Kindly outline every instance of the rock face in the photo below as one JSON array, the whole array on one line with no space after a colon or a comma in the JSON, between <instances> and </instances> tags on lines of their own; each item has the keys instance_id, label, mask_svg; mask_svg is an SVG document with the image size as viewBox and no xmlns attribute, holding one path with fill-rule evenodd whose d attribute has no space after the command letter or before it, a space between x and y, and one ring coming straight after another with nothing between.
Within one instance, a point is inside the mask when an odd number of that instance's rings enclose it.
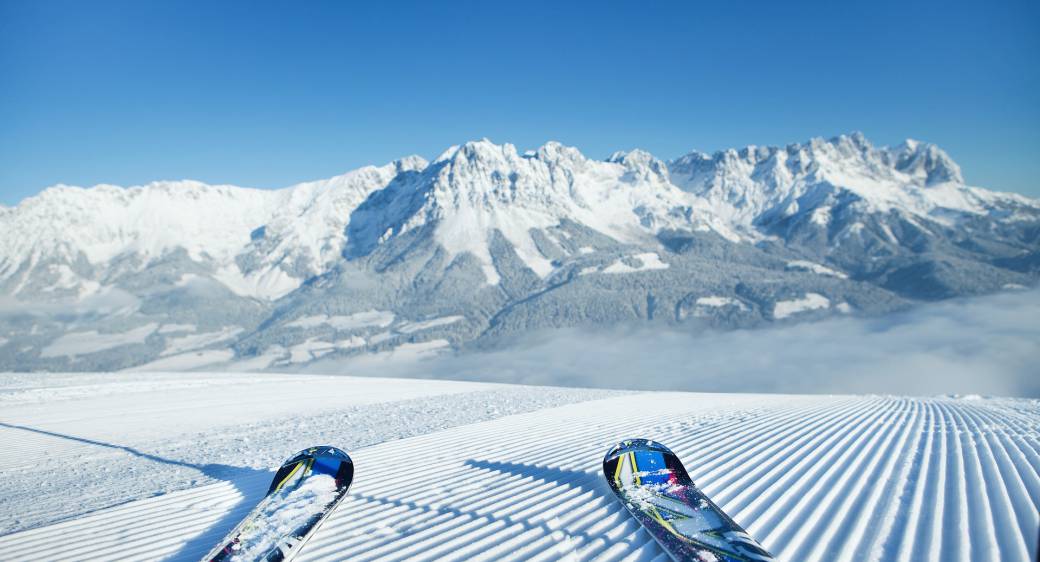
<instances>
[{"instance_id":1,"label":"rock face","mask_svg":"<svg viewBox=\"0 0 1040 562\"><path fill-rule=\"evenodd\" d=\"M135 188L55 186L0 213L0 369L114 369L137 366L180 369L219 364L258 369L373 352L412 356L442 349L499 344L517 333L547 328L628 323L689 324L733 328L851 313L878 314L928 300L1032 286L1040 273L1040 201L965 185L959 167L938 146L909 140L897 147L873 147L860 133L784 147L752 147L709 154L693 152L667 163L643 151L619 152L604 161L590 160L574 148L551 142L528 153L484 140L450 148L432 162L413 157L275 191L164 181Z\"/></svg>"}]
</instances>

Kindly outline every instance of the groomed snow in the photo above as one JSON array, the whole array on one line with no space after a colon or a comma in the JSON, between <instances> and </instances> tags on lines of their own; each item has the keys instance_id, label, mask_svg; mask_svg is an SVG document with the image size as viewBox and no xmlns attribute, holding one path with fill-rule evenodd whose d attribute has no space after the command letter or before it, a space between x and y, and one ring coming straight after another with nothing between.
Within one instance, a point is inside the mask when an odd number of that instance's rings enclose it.
<instances>
[{"instance_id":1,"label":"groomed snow","mask_svg":"<svg viewBox=\"0 0 1040 562\"><path fill-rule=\"evenodd\" d=\"M651 270L667 269L670 265L662 261L660 257L657 253L650 252L637 254L631 257L638 261L641 265L634 267L618 260L613 263L602 270L603 273L614 274L631 273L640 271Z\"/></svg>"},{"instance_id":2,"label":"groomed snow","mask_svg":"<svg viewBox=\"0 0 1040 562\"><path fill-rule=\"evenodd\" d=\"M423 342L410 342L402 343L386 351L382 351L362 356L358 360L366 364L379 364L396 365L400 362L408 363L433 356L450 350L450 342L444 339L435 339ZM375 343L387 340L389 336L376 341L375 337L370 342Z\"/></svg>"},{"instance_id":3,"label":"groomed snow","mask_svg":"<svg viewBox=\"0 0 1040 562\"><path fill-rule=\"evenodd\" d=\"M156 331L161 334L193 332L197 331L197 326L193 324L164 324Z\"/></svg>"},{"instance_id":4,"label":"groomed snow","mask_svg":"<svg viewBox=\"0 0 1040 562\"><path fill-rule=\"evenodd\" d=\"M786 270L805 271L822 275L835 277L843 279L847 279L848 275L844 273L813 262L801 260L797 260L786 263Z\"/></svg>"},{"instance_id":5,"label":"groomed snow","mask_svg":"<svg viewBox=\"0 0 1040 562\"><path fill-rule=\"evenodd\" d=\"M830 305L830 301L825 297L817 293L806 293L803 298L776 302L774 308L773 315L775 319L783 319L798 313L820 309L827 309Z\"/></svg>"},{"instance_id":6,"label":"groomed snow","mask_svg":"<svg viewBox=\"0 0 1040 562\"><path fill-rule=\"evenodd\" d=\"M289 362L294 363L305 363L324 356L341 349L349 349L365 345L365 339L358 337L349 338L332 342L323 341L317 338L311 338L300 344L291 347L289 350L290 355Z\"/></svg>"},{"instance_id":7,"label":"groomed snow","mask_svg":"<svg viewBox=\"0 0 1040 562\"><path fill-rule=\"evenodd\" d=\"M423 321L415 322L407 322L395 328L398 332L408 334L441 326L450 325L465 320L464 316L454 315L456 316L450 316L435 318Z\"/></svg>"},{"instance_id":8,"label":"groomed snow","mask_svg":"<svg viewBox=\"0 0 1040 562\"><path fill-rule=\"evenodd\" d=\"M711 307L713 308L729 306L736 306L742 309L746 309L746 306L740 301L732 297L716 296L709 296L707 297L700 297L696 299L695 304L698 306Z\"/></svg>"},{"instance_id":9,"label":"groomed snow","mask_svg":"<svg viewBox=\"0 0 1040 562\"><path fill-rule=\"evenodd\" d=\"M41 351L41 357L77 356L84 355L128 345L143 343L148 337L157 330L159 324L151 323L124 332L112 333L100 333L96 331L76 332L67 333L59 337Z\"/></svg>"},{"instance_id":10,"label":"groomed snow","mask_svg":"<svg viewBox=\"0 0 1040 562\"><path fill-rule=\"evenodd\" d=\"M225 363L234 358L234 351L226 349L211 350L188 352L161 358L143 365L131 367L129 371L184 371L202 368L207 366Z\"/></svg>"},{"instance_id":11,"label":"groomed snow","mask_svg":"<svg viewBox=\"0 0 1040 562\"><path fill-rule=\"evenodd\" d=\"M187 335L179 337L173 338L167 341L166 348L160 356L173 355L206 347L232 339L244 330L239 327L228 327L218 331Z\"/></svg>"},{"instance_id":12,"label":"groomed snow","mask_svg":"<svg viewBox=\"0 0 1040 562\"><path fill-rule=\"evenodd\" d=\"M664 554L615 499L602 478L600 462L608 447L623 437L644 436L667 443L682 459L697 484L781 560L872 561L965 561L1032 560L1035 555L1040 497L1040 402L990 398L622 393L436 381L273 375L102 375L3 375L0 399L18 397L5 403L0 464L6 477L0 481L0 550L6 560L67 559L197 560L248 512L266 492L274 466L303 446L326 442L349 450L358 471L349 495L301 553L299 560L664 560Z\"/></svg>"},{"instance_id":13,"label":"groomed snow","mask_svg":"<svg viewBox=\"0 0 1040 562\"><path fill-rule=\"evenodd\" d=\"M327 325L339 330L348 331L372 326L379 327L386 327L393 323L395 316L392 312L384 311L369 310L348 315L317 315L300 318L286 324L287 327L310 328Z\"/></svg>"},{"instance_id":14,"label":"groomed snow","mask_svg":"<svg viewBox=\"0 0 1040 562\"><path fill-rule=\"evenodd\" d=\"M290 352L282 346L276 345L272 345L267 348L258 356L238 361L228 365L225 370L236 372L257 372L269 367L277 361L285 359Z\"/></svg>"},{"instance_id":15,"label":"groomed snow","mask_svg":"<svg viewBox=\"0 0 1040 562\"><path fill-rule=\"evenodd\" d=\"M34 374L0 374L0 442L0 474L0 535L55 522L128 501L258 474L270 481L266 468L280 464L288 454L318 442L336 443L349 450L371 444L575 400L613 395L617 392L516 387L492 384L402 379L375 379L327 376L191 373ZM92 558L111 558L98 552Z\"/></svg>"}]
</instances>

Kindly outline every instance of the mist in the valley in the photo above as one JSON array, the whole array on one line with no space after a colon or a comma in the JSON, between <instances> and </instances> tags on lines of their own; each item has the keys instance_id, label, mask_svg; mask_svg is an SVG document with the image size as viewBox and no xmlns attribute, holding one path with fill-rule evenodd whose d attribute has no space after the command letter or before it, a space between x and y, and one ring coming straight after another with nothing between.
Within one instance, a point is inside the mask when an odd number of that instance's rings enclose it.
<instances>
[{"instance_id":1,"label":"mist in the valley","mask_svg":"<svg viewBox=\"0 0 1040 562\"><path fill-rule=\"evenodd\" d=\"M817 393L870 393L919 395L956 394L1040 397L1040 291L1034 290L922 305L884 318L841 317L817 322L735 331L639 329L595 330L563 330L529 335L502 350L470 353L409 362L378 358L314 364L306 371L342 374L457 379L545 385L724 392Z\"/></svg>"}]
</instances>

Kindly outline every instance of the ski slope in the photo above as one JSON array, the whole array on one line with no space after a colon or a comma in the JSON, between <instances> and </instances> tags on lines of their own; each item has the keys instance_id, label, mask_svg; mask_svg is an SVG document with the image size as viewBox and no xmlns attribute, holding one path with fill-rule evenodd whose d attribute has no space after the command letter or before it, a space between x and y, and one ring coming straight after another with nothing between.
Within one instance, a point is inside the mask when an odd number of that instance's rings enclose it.
<instances>
[{"instance_id":1,"label":"ski slope","mask_svg":"<svg viewBox=\"0 0 1040 562\"><path fill-rule=\"evenodd\" d=\"M599 472L606 449L621 438L643 436L664 442L682 458L697 485L782 560L805 560L1035 560L1040 492L1040 402L1029 400L979 398L638 393L452 382L293 375L161 374L57 375L0 375L0 470L0 558L7 560L198 560L266 493L274 466L305 445L326 443L347 448L356 463L356 477L349 496L307 545L299 560L663 560L663 553L614 498Z\"/></svg>"}]
</instances>

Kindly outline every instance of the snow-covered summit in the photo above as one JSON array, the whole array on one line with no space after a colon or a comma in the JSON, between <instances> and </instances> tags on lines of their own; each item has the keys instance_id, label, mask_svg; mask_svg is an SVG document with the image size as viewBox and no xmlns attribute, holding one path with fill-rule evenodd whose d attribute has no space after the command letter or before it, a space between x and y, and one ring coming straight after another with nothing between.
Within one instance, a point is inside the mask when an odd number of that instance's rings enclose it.
<instances>
[{"instance_id":1,"label":"snow-covered summit","mask_svg":"<svg viewBox=\"0 0 1040 562\"><path fill-rule=\"evenodd\" d=\"M488 283L497 284L499 277L493 265L489 245L493 231L501 232L530 269L544 278L554 269L550 261L538 248L531 232L546 229L569 220L623 242L639 242L663 228L706 228L713 222L702 205L703 217L694 210L699 203L669 183L665 166L648 155L642 159L636 154L614 161L604 162L588 159L577 150L551 141L532 153L520 154L512 144L497 145L485 139L453 147L437 158L420 176L390 187L384 196L361 207L356 229L352 228L357 255L363 255L379 243L422 226L430 226L438 243L452 256L468 252L481 260Z\"/></svg>"},{"instance_id":2,"label":"snow-covered summit","mask_svg":"<svg viewBox=\"0 0 1040 562\"><path fill-rule=\"evenodd\" d=\"M147 364L155 368L242 360L262 369L361 353L423 353L540 329L650 322L676 324L702 321L718 327L747 327L847 313L883 314L914 300L981 294L1034 285L1040 270L1040 201L966 186L958 166L937 146L913 141L880 149L854 134L780 147L749 147L710 154L694 152L667 163L642 150L621 151L601 161L555 141L529 151L483 139L451 147L430 162L415 156L281 189L265 190L183 181L134 186L54 187L0 212L0 297L20 302L15 314L0 318L0 368L108 369Z\"/></svg>"},{"instance_id":3,"label":"snow-covered summit","mask_svg":"<svg viewBox=\"0 0 1040 562\"><path fill-rule=\"evenodd\" d=\"M959 166L941 149L934 144L924 143L908 138L904 143L888 150L887 154L895 158L894 167L898 170L909 175L925 185L948 182L965 183Z\"/></svg>"},{"instance_id":4,"label":"snow-covered summit","mask_svg":"<svg viewBox=\"0 0 1040 562\"><path fill-rule=\"evenodd\" d=\"M694 151L669 163L672 180L683 189L709 201L713 209L737 225L747 228L764 226L800 215L821 226L829 226L835 209L846 206L863 213L884 213L895 211L949 223L953 214L1007 215L1018 206L1040 208L1040 203L1016 194L1000 193L967 186L959 168L946 153L933 144L909 140L895 147L874 147L860 132L828 139L815 138L803 144L792 144L782 148L750 146L740 150L725 150L710 155Z\"/></svg>"},{"instance_id":5,"label":"snow-covered summit","mask_svg":"<svg viewBox=\"0 0 1040 562\"><path fill-rule=\"evenodd\" d=\"M38 268L60 268L65 277L104 277L104 272L113 261L132 262L138 269L182 251L192 261L212 268L214 276L238 294L268 298L280 296L297 287L307 277L319 273L340 251L349 214L370 194L403 172L424 168L427 162L414 156L379 167L368 166L334 178L304 183L279 190L267 190L221 185L209 185L195 181L164 181L125 188L104 184L88 188L59 185L47 189L0 216L0 283L12 293L20 292Z\"/></svg>"},{"instance_id":6,"label":"snow-covered summit","mask_svg":"<svg viewBox=\"0 0 1040 562\"><path fill-rule=\"evenodd\" d=\"M201 259L205 256L221 259L230 256L252 229L260 225L276 208L277 192L221 185L212 186L193 181L164 181L128 188L106 185L84 188L60 185L46 189L38 195L27 199L2 217L0 227L6 235L0 241L0 274L9 275L26 259L43 259L55 256L75 261L81 253L89 263L101 263L129 251L149 258L171 248L183 248L194 258Z\"/></svg>"},{"instance_id":7,"label":"snow-covered summit","mask_svg":"<svg viewBox=\"0 0 1040 562\"><path fill-rule=\"evenodd\" d=\"M424 169L428 163L419 156L413 156L379 167L369 166L329 179L298 184L281 191L278 211L268 218L263 226L251 232L249 244L241 251L235 264L224 269L231 276L241 275L246 284L230 285L241 287L244 294L262 294L278 297L296 288L307 278L321 274L341 259L346 242L346 231L354 210L374 192L388 185L394 178ZM247 280L271 283L268 290Z\"/></svg>"},{"instance_id":8,"label":"snow-covered summit","mask_svg":"<svg viewBox=\"0 0 1040 562\"><path fill-rule=\"evenodd\" d=\"M73 277L97 280L113 260L129 261L141 268L176 251L212 269L214 278L245 297L278 298L347 257L361 257L394 237L425 226L450 256L468 253L480 260L488 283L499 282L489 248L493 232L501 233L529 268L543 278L554 270L551 260L538 246L534 233L569 221L625 244L643 244L662 230L712 231L734 242L778 233L776 225L808 224L821 228L858 229L863 214L896 212L953 225L960 215L988 216L1002 221L1036 217L1040 204L1023 196L991 192L965 185L959 167L936 145L909 140L895 147L874 147L861 133L781 147L750 147L707 154L694 151L667 164L642 149L615 153L603 162L587 158L578 149L553 142L521 154L513 144L495 144L486 138L451 147L430 163L415 155L380 167L368 166L330 179L307 182L273 191L187 181L166 181L126 188L102 184L89 189L58 185L9 209L0 209L0 281L8 294L24 289L38 266L59 264L64 285Z\"/></svg>"}]
</instances>

